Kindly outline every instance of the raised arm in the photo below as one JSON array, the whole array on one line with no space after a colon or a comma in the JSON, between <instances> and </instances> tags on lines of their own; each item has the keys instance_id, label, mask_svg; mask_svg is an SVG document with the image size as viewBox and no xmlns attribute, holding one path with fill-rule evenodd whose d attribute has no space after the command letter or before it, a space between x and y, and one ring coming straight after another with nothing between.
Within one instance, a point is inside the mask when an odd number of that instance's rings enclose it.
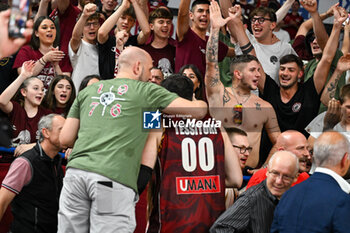
<instances>
[{"instance_id":1,"label":"raised arm","mask_svg":"<svg viewBox=\"0 0 350 233\"><path fill-rule=\"evenodd\" d=\"M313 19L311 18L302 23L299 28L297 32L296 37L300 35L301 35L305 36L309 30L311 30L313 27ZM333 11L331 7L330 9L325 12L321 14L320 13L320 17L322 21L332 16L333 16Z\"/></svg>"},{"instance_id":2,"label":"raised arm","mask_svg":"<svg viewBox=\"0 0 350 233\"><path fill-rule=\"evenodd\" d=\"M28 78L32 76L33 72L33 68L36 62L32 61L27 61L23 63L20 75L4 90L0 96L0 108L3 112L7 114L11 112L13 109L13 105L10 101L20 87L23 82Z\"/></svg>"},{"instance_id":3,"label":"raised arm","mask_svg":"<svg viewBox=\"0 0 350 233\"><path fill-rule=\"evenodd\" d=\"M228 187L239 188L242 184L243 177L242 174L241 168L239 162L238 157L235 153L234 148L233 148L230 140L225 130L222 127L221 131L224 143L225 153L225 170L226 176L225 183L226 187Z\"/></svg>"},{"instance_id":4,"label":"raised arm","mask_svg":"<svg viewBox=\"0 0 350 233\"><path fill-rule=\"evenodd\" d=\"M135 11L136 17L139 23L141 30L141 31L138 36L137 39L138 44L140 45L144 44L147 40L149 36L151 31L150 28L148 21L148 19L145 14L143 10L141 8L137 0L130 0L131 4L132 4Z\"/></svg>"},{"instance_id":5,"label":"raised arm","mask_svg":"<svg viewBox=\"0 0 350 233\"><path fill-rule=\"evenodd\" d=\"M277 16L276 24L277 24L283 20L287 14L289 10L295 1L296 0L286 0L283 4L276 12L276 18Z\"/></svg>"},{"instance_id":6,"label":"raised arm","mask_svg":"<svg viewBox=\"0 0 350 233\"><path fill-rule=\"evenodd\" d=\"M191 1L189 0L181 0L180 3L178 11L177 23L176 32L177 35L177 39L180 43L182 41L184 36L188 30L190 26L189 25L189 9Z\"/></svg>"},{"instance_id":7,"label":"raised arm","mask_svg":"<svg viewBox=\"0 0 350 233\"><path fill-rule=\"evenodd\" d=\"M206 50L206 62L205 83L207 96L209 103L212 107L216 107L223 106L223 98L222 98L225 89L223 85L220 80L220 76L218 62L218 50L219 32L220 28L226 24L231 18L222 19L221 12L217 2L216 1L212 1L209 8L210 12L211 28Z\"/></svg>"},{"instance_id":8,"label":"raised arm","mask_svg":"<svg viewBox=\"0 0 350 233\"><path fill-rule=\"evenodd\" d=\"M350 69L350 53L348 53L344 55L338 60L337 66L331 77L328 82L323 92L321 97L321 101L324 105L328 106L330 100L335 97L336 88L338 84L338 82L344 72Z\"/></svg>"},{"instance_id":9,"label":"raised arm","mask_svg":"<svg viewBox=\"0 0 350 233\"><path fill-rule=\"evenodd\" d=\"M37 14L35 15L34 22L40 17L43 16L47 16L48 8L48 6L51 1L52 0L41 0L39 4L39 6Z\"/></svg>"},{"instance_id":10,"label":"raised arm","mask_svg":"<svg viewBox=\"0 0 350 233\"><path fill-rule=\"evenodd\" d=\"M104 44L108 39L109 37L109 33L113 28L116 24L118 20L122 15L125 10L129 8L130 4L129 0L123 0L123 1L120 7L102 24L98 31L97 39L100 44Z\"/></svg>"},{"instance_id":11,"label":"raised arm","mask_svg":"<svg viewBox=\"0 0 350 233\"><path fill-rule=\"evenodd\" d=\"M89 4L85 5L82 13L79 19L75 25L73 30L72 35L70 42L70 45L74 53L77 53L79 46L80 48L81 40L84 28L88 18L96 12L97 7L96 5L92 3L87 3Z\"/></svg>"},{"instance_id":12,"label":"raised arm","mask_svg":"<svg viewBox=\"0 0 350 233\"><path fill-rule=\"evenodd\" d=\"M343 54L346 54L350 52L350 21L348 21L345 23L344 30L344 35L342 48L341 50Z\"/></svg>"},{"instance_id":13,"label":"raised arm","mask_svg":"<svg viewBox=\"0 0 350 233\"><path fill-rule=\"evenodd\" d=\"M312 19L313 27L314 32L317 39L317 42L323 51L325 47L328 40L328 35L326 31L321 18L317 10L317 1L315 0L305 0L307 1L302 1L300 2L303 7L310 13ZM338 3L331 7L334 8L340 4Z\"/></svg>"},{"instance_id":14,"label":"raised arm","mask_svg":"<svg viewBox=\"0 0 350 233\"><path fill-rule=\"evenodd\" d=\"M232 4L230 0L219 0L220 7L223 17L227 18L228 16L229 18L229 10L232 6ZM236 25L233 25L236 21L234 18L227 23L227 26L230 32L230 34L234 41L237 41L236 35L235 34L236 30L234 26ZM239 16L240 21L241 20L241 16ZM243 30L245 30L244 28Z\"/></svg>"},{"instance_id":15,"label":"raised arm","mask_svg":"<svg viewBox=\"0 0 350 233\"><path fill-rule=\"evenodd\" d=\"M332 31L329 39L328 40L324 50L323 53L322 57L316 69L313 77L316 90L319 94L325 85L330 68L333 59L335 55L338 44L340 32L342 28L342 24L345 20L347 18L347 14L344 8L338 7L333 9L334 17L334 22Z\"/></svg>"},{"instance_id":16,"label":"raised arm","mask_svg":"<svg viewBox=\"0 0 350 233\"><path fill-rule=\"evenodd\" d=\"M144 13L144 14L146 17L148 23L149 14L148 1L148 0L137 0L140 7Z\"/></svg>"}]
</instances>

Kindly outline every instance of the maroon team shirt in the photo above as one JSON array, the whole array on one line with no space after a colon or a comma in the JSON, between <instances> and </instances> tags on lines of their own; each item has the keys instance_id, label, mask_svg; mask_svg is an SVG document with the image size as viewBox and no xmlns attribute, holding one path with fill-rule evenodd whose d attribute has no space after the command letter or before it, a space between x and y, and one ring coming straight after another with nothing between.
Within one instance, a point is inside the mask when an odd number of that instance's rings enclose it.
<instances>
[{"instance_id":1,"label":"maroon team shirt","mask_svg":"<svg viewBox=\"0 0 350 233\"><path fill-rule=\"evenodd\" d=\"M14 63L13 68L17 68L21 67L24 62L27 61L32 60L36 61L40 59L43 55L39 50L35 50L29 46L27 45L22 47L19 51L17 55ZM44 67L37 76L39 79L43 81L45 89L47 90L51 82L55 75L55 73L53 65L49 62L47 62Z\"/></svg>"},{"instance_id":2,"label":"maroon team shirt","mask_svg":"<svg viewBox=\"0 0 350 233\"><path fill-rule=\"evenodd\" d=\"M60 14L57 9L53 10L51 14L50 15L50 19L51 17L54 21L58 16L59 21L60 31L60 50L64 52L65 56L64 57L59 64L60 64L60 67L63 72L72 72L73 70L72 66L71 65L68 53L68 47L70 39L71 39L73 30L76 23L79 17L78 17L80 13L80 9L75 6L74 7L72 3L70 3L64 14Z\"/></svg>"},{"instance_id":3,"label":"maroon team shirt","mask_svg":"<svg viewBox=\"0 0 350 233\"><path fill-rule=\"evenodd\" d=\"M206 37L206 40L202 40L190 27L184 36L182 41L177 43L176 50L175 68L175 72L178 73L180 69L183 65L189 64L193 64L197 66L203 77L205 76L206 60L206 48L208 37ZM219 41L218 61L222 61L227 54L228 48L225 44Z\"/></svg>"},{"instance_id":4,"label":"maroon team shirt","mask_svg":"<svg viewBox=\"0 0 350 233\"><path fill-rule=\"evenodd\" d=\"M157 163L155 169L155 187L152 194L153 208L150 219L148 232L194 232L198 233L203 232L208 232L213 223L225 209L225 195L224 146L223 139L219 128L207 127L207 132L203 127L199 128L173 127L165 129L159 150ZM182 119L178 119L173 122L178 122Z\"/></svg>"},{"instance_id":5,"label":"maroon team shirt","mask_svg":"<svg viewBox=\"0 0 350 233\"><path fill-rule=\"evenodd\" d=\"M288 13L284 19L283 18L284 24L290 24L293 20L297 25L297 27L292 26L284 27L284 31L285 29L289 34L292 41L295 37L297 33L299 26L303 23L304 19L302 16L298 15L293 15L292 13Z\"/></svg>"},{"instance_id":6,"label":"maroon team shirt","mask_svg":"<svg viewBox=\"0 0 350 233\"><path fill-rule=\"evenodd\" d=\"M151 56L153 61L153 66L156 67L160 68L165 76L167 76L174 73L175 67L175 60L176 48L173 46L169 44L167 45L163 48L155 48L150 44L146 44L148 45L141 46L141 48L148 52Z\"/></svg>"},{"instance_id":7,"label":"maroon team shirt","mask_svg":"<svg viewBox=\"0 0 350 233\"><path fill-rule=\"evenodd\" d=\"M9 114L9 118L11 122L13 125L14 130L13 135L13 143L25 144L32 143L36 142L37 140L38 123L41 117L49 114L53 112L40 106L37 113L33 118L29 118L24 108L18 103L14 101L11 101L13 105L13 110Z\"/></svg>"}]
</instances>

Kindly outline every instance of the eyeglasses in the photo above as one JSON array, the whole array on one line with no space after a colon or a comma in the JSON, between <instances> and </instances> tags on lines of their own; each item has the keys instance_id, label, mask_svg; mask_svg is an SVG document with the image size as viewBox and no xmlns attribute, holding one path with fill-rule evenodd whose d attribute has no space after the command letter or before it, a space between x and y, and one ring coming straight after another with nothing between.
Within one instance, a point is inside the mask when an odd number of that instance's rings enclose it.
<instances>
[{"instance_id":1,"label":"eyeglasses","mask_svg":"<svg viewBox=\"0 0 350 233\"><path fill-rule=\"evenodd\" d=\"M91 25L95 27L97 27L99 24L99 22L89 22L91 23L87 23L86 22L85 27L91 27Z\"/></svg>"},{"instance_id":2,"label":"eyeglasses","mask_svg":"<svg viewBox=\"0 0 350 233\"><path fill-rule=\"evenodd\" d=\"M271 21L271 19L270 18L260 17L254 17L250 19L251 23L255 23L257 20L259 24L263 24L265 21L266 20Z\"/></svg>"},{"instance_id":3,"label":"eyeglasses","mask_svg":"<svg viewBox=\"0 0 350 233\"><path fill-rule=\"evenodd\" d=\"M272 176L274 179L281 178L281 180L285 183L291 183L294 179L294 177L286 175L283 175L278 172L274 170L270 171L268 171Z\"/></svg>"},{"instance_id":4,"label":"eyeglasses","mask_svg":"<svg viewBox=\"0 0 350 233\"><path fill-rule=\"evenodd\" d=\"M246 153L247 150L249 154L250 152L251 154L252 148L253 147L248 147L242 146L232 145L233 147L238 148L240 149L240 153L242 154Z\"/></svg>"}]
</instances>

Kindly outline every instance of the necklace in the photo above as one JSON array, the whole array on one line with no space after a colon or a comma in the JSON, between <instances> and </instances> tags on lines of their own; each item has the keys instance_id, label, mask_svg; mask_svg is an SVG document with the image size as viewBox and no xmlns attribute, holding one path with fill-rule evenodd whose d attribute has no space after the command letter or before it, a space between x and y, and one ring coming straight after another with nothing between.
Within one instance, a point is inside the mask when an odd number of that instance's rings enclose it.
<instances>
[{"instance_id":1,"label":"necklace","mask_svg":"<svg viewBox=\"0 0 350 233\"><path fill-rule=\"evenodd\" d=\"M246 96L244 100L243 98L243 101L239 101L237 96L232 86L231 87L232 92L234 96L234 97L239 105L242 105L247 102L251 95L251 93L247 94L249 95L243 95Z\"/></svg>"}]
</instances>

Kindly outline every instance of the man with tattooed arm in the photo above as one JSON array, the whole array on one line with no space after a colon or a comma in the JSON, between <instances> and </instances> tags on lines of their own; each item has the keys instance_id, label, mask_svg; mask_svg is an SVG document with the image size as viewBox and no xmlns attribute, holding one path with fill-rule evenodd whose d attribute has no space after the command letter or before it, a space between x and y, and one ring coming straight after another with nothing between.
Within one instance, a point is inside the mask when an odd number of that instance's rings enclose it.
<instances>
[{"instance_id":1,"label":"man with tattooed arm","mask_svg":"<svg viewBox=\"0 0 350 233\"><path fill-rule=\"evenodd\" d=\"M219 5L213 0L210 7L211 31L207 45L206 56L206 75L205 79L206 91L211 115L222 122L225 128L237 127L247 131L249 144L254 147L247 161L246 165L255 168L259 162L259 148L262 128L265 127L272 142L275 143L280 131L277 121L276 115L271 105L257 96L251 93L251 90L255 90L261 77L260 70L260 64L256 57L249 55L245 55L237 56L231 64L232 79L232 86L225 88L220 79L218 60L218 36L220 27L224 26L227 22L235 17L230 10L230 15L227 19L222 19Z\"/></svg>"}]
</instances>

